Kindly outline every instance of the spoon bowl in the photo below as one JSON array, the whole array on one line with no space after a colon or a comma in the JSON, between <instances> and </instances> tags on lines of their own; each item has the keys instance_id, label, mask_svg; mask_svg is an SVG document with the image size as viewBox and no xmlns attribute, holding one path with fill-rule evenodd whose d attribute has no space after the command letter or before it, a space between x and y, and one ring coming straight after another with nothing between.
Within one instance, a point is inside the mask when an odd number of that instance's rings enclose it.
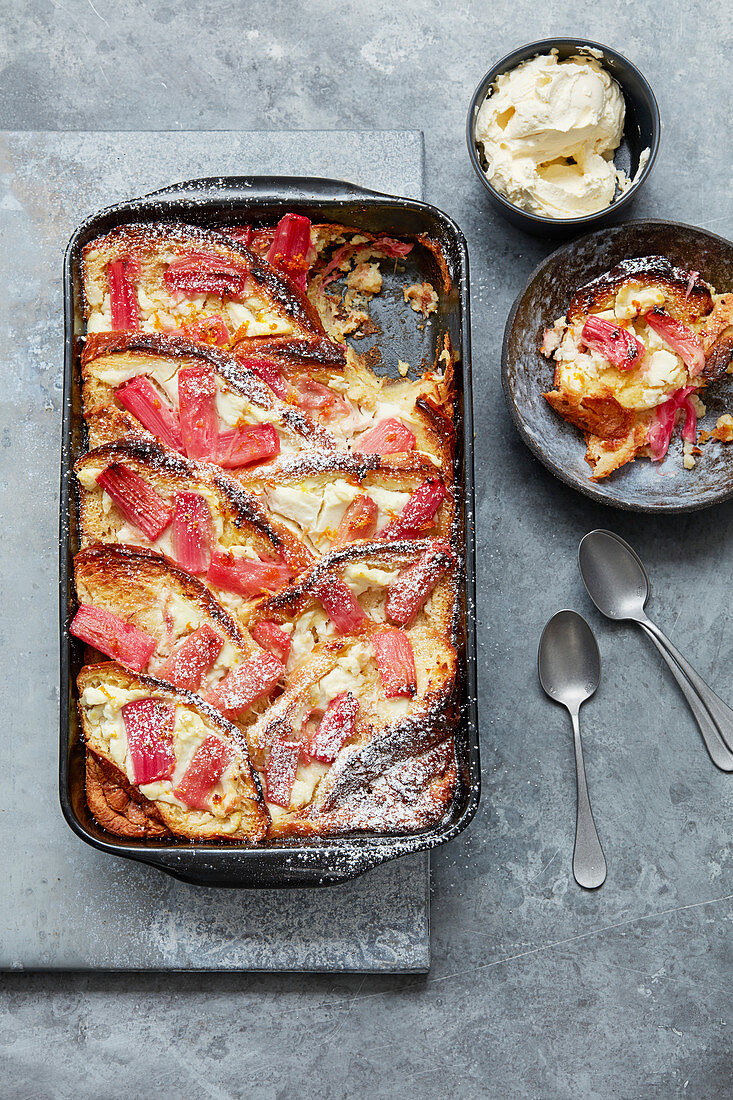
<instances>
[{"instance_id":1,"label":"spoon bowl","mask_svg":"<svg viewBox=\"0 0 733 1100\"><path fill-rule=\"evenodd\" d=\"M598 529L587 533L579 544L578 561L582 579L590 597L602 614L614 620L638 620L644 617L644 608L650 593L650 582L643 564L631 547L620 537L606 530Z\"/></svg>"},{"instance_id":2,"label":"spoon bowl","mask_svg":"<svg viewBox=\"0 0 733 1100\"><path fill-rule=\"evenodd\" d=\"M546 693L555 701L576 712L584 701L594 694L600 681L601 669L600 654L594 634L585 620L573 610L562 610L551 618L544 628L540 641L538 656L538 671L541 684Z\"/></svg>"}]
</instances>

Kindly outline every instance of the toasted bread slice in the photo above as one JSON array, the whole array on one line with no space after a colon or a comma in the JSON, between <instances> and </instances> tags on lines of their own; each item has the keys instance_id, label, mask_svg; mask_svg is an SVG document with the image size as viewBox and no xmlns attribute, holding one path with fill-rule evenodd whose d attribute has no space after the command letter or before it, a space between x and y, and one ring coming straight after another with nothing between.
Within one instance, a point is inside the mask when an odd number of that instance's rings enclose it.
<instances>
[{"instance_id":1,"label":"toasted bread slice","mask_svg":"<svg viewBox=\"0 0 733 1100\"><path fill-rule=\"evenodd\" d=\"M235 426L269 423L277 430L282 455L308 449L327 450L359 448L367 435L382 419L398 419L413 433L415 450L431 457L436 464L446 467L452 462L454 430L452 420L444 414L453 373L433 370L417 381L397 381L376 376L361 358L349 351L343 366L299 355L288 341L245 341L232 352L196 344L181 337L151 333L113 333L88 336L82 355L83 400L91 447L131 435L147 437L151 435L115 396L115 390L135 376L145 375L174 408L178 409L178 370L200 365L213 371L218 389L217 405L222 431Z\"/></svg>"},{"instance_id":2,"label":"toasted bread slice","mask_svg":"<svg viewBox=\"0 0 733 1100\"><path fill-rule=\"evenodd\" d=\"M645 417L639 417L627 434L612 439L592 434L586 436L587 448L585 457L592 470L591 480L596 481L607 476L627 463L633 461L646 447L648 430L652 418L650 413Z\"/></svg>"},{"instance_id":3,"label":"toasted bread slice","mask_svg":"<svg viewBox=\"0 0 733 1100\"><path fill-rule=\"evenodd\" d=\"M632 296L638 292L651 288L660 288L664 294L664 309L676 319L690 324L708 314L713 308L712 293L707 283L696 273L676 268L665 256L646 256L625 260L609 271L592 280L578 290L572 299L567 312L567 321L571 323L591 312L595 313L613 308L619 292L625 289Z\"/></svg>"},{"instance_id":4,"label":"toasted bread slice","mask_svg":"<svg viewBox=\"0 0 733 1100\"><path fill-rule=\"evenodd\" d=\"M142 331L165 331L199 323L209 318L221 318L230 336L267 337L282 335L298 337L326 336L317 312L293 282L279 274L267 261L246 247L217 231L174 222L155 224L123 224L85 246L82 267L85 316L88 332L107 332L113 329L107 264L116 260L132 261L135 273L129 276L136 302ZM190 293L166 284L165 277L169 267L185 258L202 255L219 258L236 277L237 287L229 291Z\"/></svg>"},{"instance_id":5,"label":"toasted bread slice","mask_svg":"<svg viewBox=\"0 0 733 1100\"><path fill-rule=\"evenodd\" d=\"M97 483L97 477L111 464L120 464L136 473L173 507L177 493L190 492L203 496L208 503L213 522L212 550L222 553L231 551L251 558L284 561L295 574L312 565L313 555L290 531L272 524L259 502L238 483L211 464L193 462L164 449L154 442L142 440L131 440L104 445L86 454L74 465L79 487L82 548L96 543L147 547L175 564L171 525L153 542L136 526L130 523ZM237 619L242 605L229 599L229 594L202 578L203 582Z\"/></svg>"},{"instance_id":6,"label":"toasted bread slice","mask_svg":"<svg viewBox=\"0 0 733 1100\"><path fill-rule=\"evenodd\" d=\"M84 413L89 431L89 442L91 447L132 436L152 439L151 434L129 410L125 409L115 395L117 389L135 376L145 376L174 409L178 410L178 373L182 368L201 367L212 370L218 391L216 401L221 430L253 424L272 424L277 433L282 454L316 448L320 451L337 449L338 442L328 431L296 407L278 398L269 386L231 354L221 349L195 344L181 337L142 333L114 333L92 336L87 339L82 354L82 374Z\"/></svg>"},{"instance_id":7,"label":"toasted bread slice","mask_svg":"<svg viewBox=\"0 0 733 1100\"><path fill-rule=\"evenodd\" d=\"M634 426L636 415L633 410L624 408L613 396L592 395L584 396L577 396L561 390L554 390L544 394L545 399L562 418L584 431L606 440L625 438Z\"/></svg>"},{"instance_id":8,"label":"toasted bread slice","mask_svg":"<svg viewBox=\"0 0 733 1100\"><path fill-rule=\"evenodd\" d=\"M268 359L281 360L283 372L295 376L319 367L343 368L346 362L346 346L332 341L326 337L313 336L305 338L296 338L289 336L277 336L269 338L253 338L243 337L231 346L237 357L244 359L250 358L264 360Z\"/></svg>"},{"instance_id":9,"label":"toasted bread slice","mask_svg":"<svg viewBox=\"0 0 733 1100\"><path fill-rule=\"evenodd\" d=\"M170 656L177 651L193 631L204 624L212 628L225 643L214 665L205 674L200 689L202 693L214 686L234 667L259 650L248 633L237 625L226 609L198 579L184 572L149 550L118 546L92 546L76 554L74 566L78 602L109 612L133 625L156 641L156 647L145 669L146 674L157 676Z\"/></svg>"},{"instance_id":10,"label":"toasted bread slice","mask_svg":"<svg viewBox=\"0 0 733 1100\"><path fill-rule=\"evenodd\" d=\"M445 539L427 538L421 540L395 542L359 541L337 549L322 558L313 569L273 596L262 599L251 611L249 621L250 628L263 621L273 621L286 625L292 644L287 666L289 672L296 668L303 657L324 643L341 643L341 638L313 592L339 580L347 585L370 620L366 625L366 632L392 624L402 625L388 615L387 599L392 587L406 571L427 552L446 545ZM446 569L437 582L429 588L429 596L411 621L410 626L424 626L448 639L452 637L457 627L456 615L460 566L456 555L449 551L445 559Z\"/></svg>"},{"instance_id":11,"label":"toasted bread slice","mask_svg":"<svg viewBox=\"0 0 733 1100\"><path fill-rule=\"evenodd\" d=\"M360 356L348 347L343 361L338 363L318 354L309 355L295 351L293 342L285 340L255 341L244 340L235 349L236 357L256 370L259 359L268 365L263 372L280 395L301 408L304 413L334 437L340 449L359 449L369 432L384 419L397 419L410 429L415 438L414 449L432 458L437 465L450 466L453 457L454 425L446 410L452 409L453 392L452 353L443 349L441 362L417 380L380 377L371 368L368 356Z\"/></svg>"},{"instance_id":12,"label":"toasted bread slice","mask_svg":"<svg viewBox=\"0 0 733 1100\"><path fill-rule=\"evenodd\" d=\"M378 507L375 537L402 511L414 491L427 481L440 481L447 491L431 526L420 534L449 539L455 512L454 496L435 466L423 455L415 453L398 456L327 454L319 456L304 454L272 464L266 471L250 472L245 469L234 471L233 475L246 491L259 500L278 529L286 529L316 555L328 552L339 544L339 528L347 509L356 499L369 496Z\"/></svg>"},{"instance_id":13,"label":"toasted bread slice","mask_svg":"<svg viewBox=\"0 0 733 1100\"><path fill-rule=\"evenodd\" d=\"M453 737L450 737L421 754L395 763L373 774L373 769L363 767L365 752L345 752L337 773L335 764L328 782L324 781L313 802L299 810L274 818L268 834L272 837L304 837L346 834L362 831L393 833L413 833L429 827L442 819L448 811L456 793L458 782L458 771ZM348 783L343 777L349 772Z\"/></svg>"},{"instance_id":14,"label":"toasted bread slice","mask_svg":"<svg viewBox=\"0 0 733 1100\"><path fill-rule=\"evenodd\" d=\"M99 809L105 818L99 824L124 836L131 832L117 817L130 820L134 826L140 827L138 815L130 812L130 806L143 807L150 803L155 811L146 818L160 821L173 836L199 840L259 841L266 834L269 820L257 778L250 765L246 744L237 729L220 714L196 696L149 677L134 675L113 662L83 668L78 677L79 709L83 735L88 748L103 765L92 773L90 807ZM171 743L176 764L170 777L136 785L122 708L128 703L149 698L172 705L174 718ZM180 785L197 752L208 738L224 744L229 761L206 796L207 809L195 808L181 800ZM117 774L123 790L137 792L123 811L113 816L105 813L104 805L110 806L106 792L100 790L102 768L105 776Z\"/></svg>"}]
</instances>

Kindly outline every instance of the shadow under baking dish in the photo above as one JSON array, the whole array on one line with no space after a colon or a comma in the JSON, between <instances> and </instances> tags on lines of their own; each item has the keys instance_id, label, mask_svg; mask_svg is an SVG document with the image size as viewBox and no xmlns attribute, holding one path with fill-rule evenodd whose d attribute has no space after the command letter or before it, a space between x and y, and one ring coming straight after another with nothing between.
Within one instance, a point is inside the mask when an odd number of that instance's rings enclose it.
<instances>
[{"instance_id":1,"label":"shadow under baking dish","mask_svg":"<svg viewBox=\"0 0 733 1100\"><path fill-rule=\"evenodd\" d=\"M68 824L82 840L101 851L146 863L187 882L209 886L266 888L320 886L342 882L401 855L432 848L456 837L473 818L480 798L480 781L476 681L473 430L467 250L464 237L454 222L439 210L421 202L384 195L336 180L290 177L233 177L190 181L111 207L92 216L76 229L68 245L64 261L65 345L60 532L60 803ZM78 341L84 330L81 308L80 260L85 243L123 223L174 220L211 227L258 219L276 220L286 212L301 213L315 222L336 222L394 236L412 238L424 235L439 243L450 284L446 293L433 254L418 245L404 262L406 270L393 279L385 269L385 288L371 314L382 330L379 372L398 378L397 359L410 362L417 374L433 363L442 334L448 332L457 358L455 372L457 396L455 477L459 541L465 549L465 567L454 641L459 658L459 720L455 735L460 775L459 791L445 819L418 834L362 834L318 840L282 840L253 845L130 840L110 835L93 819L85 798L84 747L80 738L75 679L82 664L83 646L68 634L67 625L74 604L73 557L79 547L73 464L86 447L77 357ZM407 323L401 289L406 281L429 280L440 293L437 312L423 325Z\"/></svg>"}]
</instances>

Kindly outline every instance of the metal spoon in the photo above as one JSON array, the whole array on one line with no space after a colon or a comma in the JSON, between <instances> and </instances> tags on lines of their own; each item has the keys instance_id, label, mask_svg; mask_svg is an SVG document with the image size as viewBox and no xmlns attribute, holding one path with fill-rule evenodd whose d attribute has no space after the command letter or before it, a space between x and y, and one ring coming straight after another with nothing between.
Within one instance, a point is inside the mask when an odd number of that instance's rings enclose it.
<instances>
[{"instance_id":1,"label":"metal spoon","mask_svg":"<svg viewBox=\"0 0 733 1100\"><path fill-rule=\"evenodd\" d=\"M637 622L652 640L665 660L689 704L711 758L722 771L733 771L733 712L710 688L657 626L646 616L644 609L650 593L650 581L641 560L625 540L607 530L593 530L581 540L578 555L580 573L589 596L601 612L611 619Z\"/></svg>"},{"instance_id":2,"label":"metal spoon","mask_svg":"<svg viewBox=\"0 0 733 1100\"><path fill-rule=\"evenodd\" d=\"M554 615L545 626L539 643L538 671L541 684L548 696L568 709L573 724L577 786L577 809L575 842L573 858L573 874L579 885L588 889L599 888L605 880L607 872L605 859L594 821L588 792L578 717L581 704L594 694L600 681L601 667L599 650L593 633L584 619L574 611L564 610Z\"/></svg>"}]
</instances>

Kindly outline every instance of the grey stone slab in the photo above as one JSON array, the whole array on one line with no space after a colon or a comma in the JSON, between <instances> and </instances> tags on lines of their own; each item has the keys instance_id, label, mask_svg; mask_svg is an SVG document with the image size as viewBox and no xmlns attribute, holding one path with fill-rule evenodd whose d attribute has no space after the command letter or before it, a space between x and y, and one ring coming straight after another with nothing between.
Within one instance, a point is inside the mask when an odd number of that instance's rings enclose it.
<instances>
[{"instance_id":1,"label":"grey stone slab","mask_svg":"<svg viewBox=\"0 0 733 1100\"><path fill-rule=\"evenodd\" d=\"M592 5L574 0L468 0L460 5L421 0L354 5L314 0L306 7L289 0L268 7L235 3L176 6L168 0L148 0L144 21L136 5L82 0L9 4L0 77L0 114L6 127L53 128L411 128L425 131L426 198L453 215L467 235L471 260L476 410L483 803L469 831L432 856L432 965L428 979L264 976L254 984L242 977L11 977L6 984L5 1085L9 1096L95 1096L122 1076L131 1096L155 1085L161 1097L242 1095L242 1067L267 1099L288 1090L321 1097L474 1097L576 1100L728 1100L731 1090L731 781L710 765L691 718L654 651L629 628L607 625L588 605L573 562L577 541L592 526L608 526L630 539L647 558L654 582L653 612L720 694L732 701L733 624L728 610L733 569L733 504L689 518L635 518L590 504L552 479L519 442L504 410L498 372L502 331L511 302L533 266L554 247L509 228L489 207L467 161L464 127L468 102L483 73L508 50L552 34L593 37L622 51L641 67L656 92L664 124L658 163L632 215L670 218L732 236L729 7L699 1ZM580 609L597 631L605 669L601 691L584 712L589 783L609 865L609 879L598 894L582 894L570 876L574 809L572 745L563 714L544 699L535 681L536 642L545 619L562 605ZM155 1035L155 1068L138 1052Z\"/></svg>"},{"instance_id":2,"label":"grey stone slab","mask_svg":"<svg viewBox=\"0 0 733 1100\"><path fill-rule=\"evenodd\" d=\"M10 735L0 740L0 967L49 968L316 970L425 970L429 964L429 856L421 854L393 862L345 886L321 891L267 892L201 890L163 877L158 871L98 853L74 837L61 816L57 798L58 664L56 619L58 496L62 338L61 264L64 246L76 223L100 206L199 174L280 173L333 175L381 189L421 195L422 141L419 133L337 134L127 133L0 134L0 282L5 289L0 310L3 355L4 399L0 408L3 538L0 547L0 567L6 588L0 619L4 649L3 710Z\"/></svg>"}]
</instances>

